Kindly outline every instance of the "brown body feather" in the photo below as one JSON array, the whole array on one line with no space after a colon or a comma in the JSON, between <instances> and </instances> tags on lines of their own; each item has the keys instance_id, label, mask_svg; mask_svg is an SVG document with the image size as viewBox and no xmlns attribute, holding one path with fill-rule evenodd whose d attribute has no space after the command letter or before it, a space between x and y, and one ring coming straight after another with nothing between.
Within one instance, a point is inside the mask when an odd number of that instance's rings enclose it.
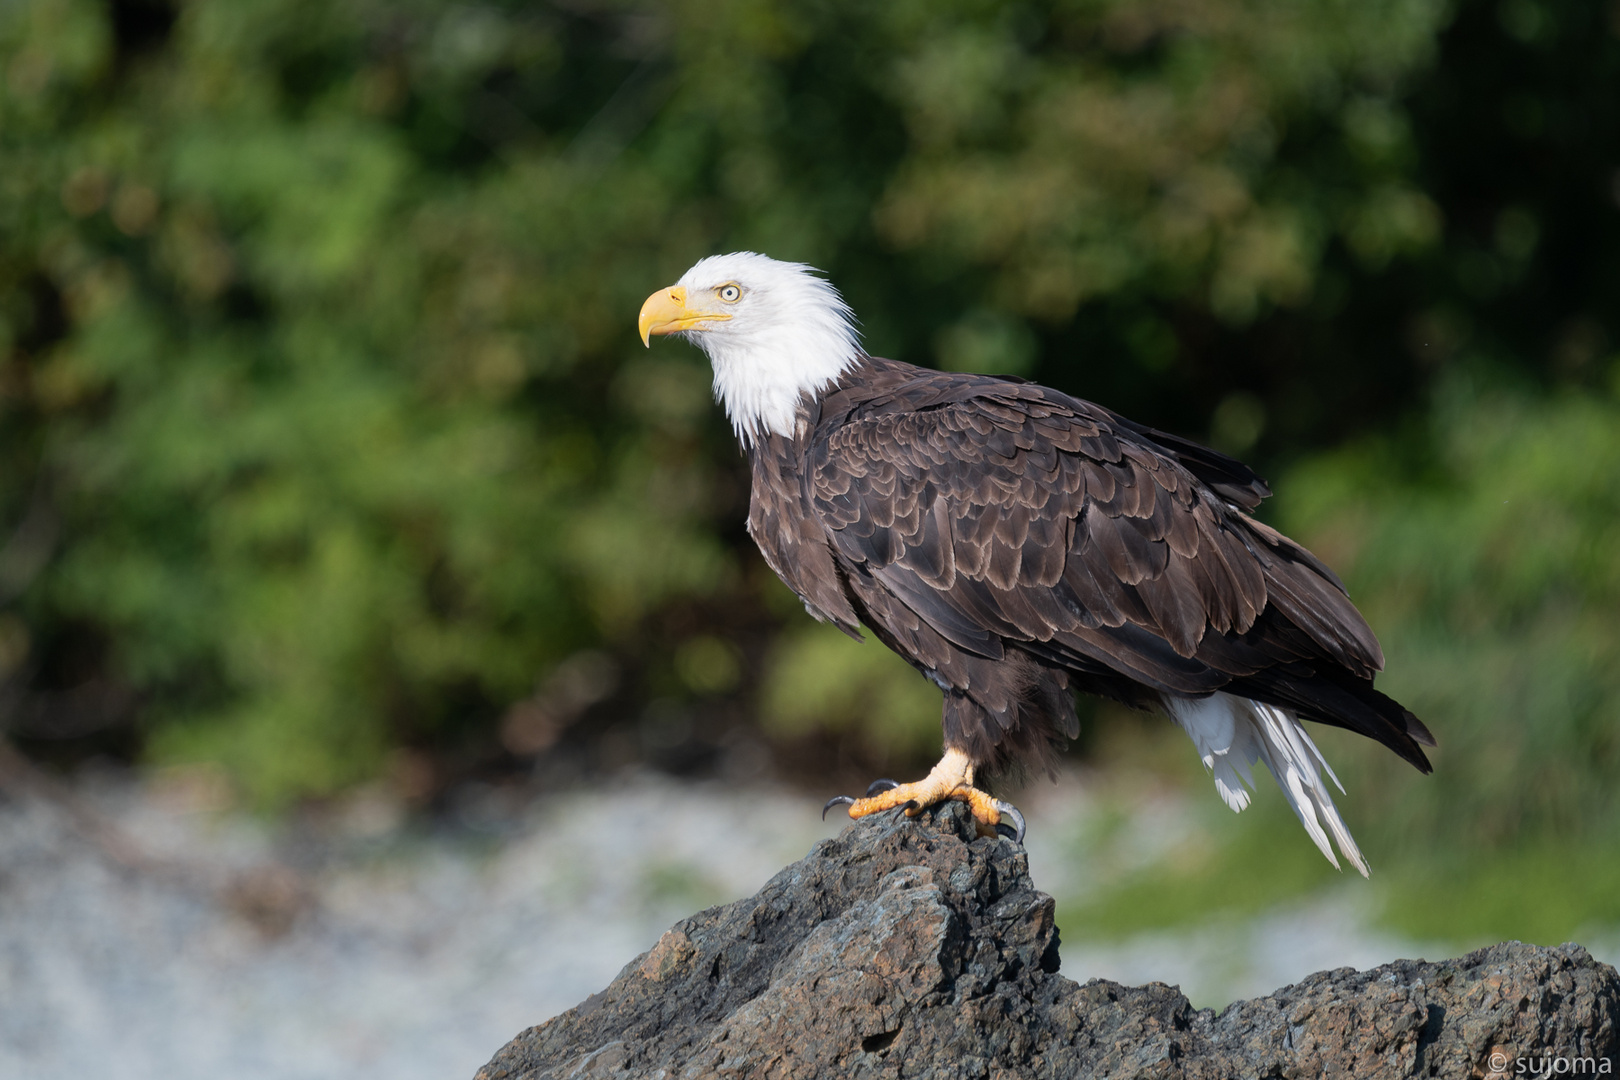
<instances>
[{"instance_id":1,"label":"brown body feather","mask_svg":"<svg viewBox=\"0 0 1620 1080\"><path fill-rule=\"evenodd\" d=\"M1224 691L1375 738L1427 773L1431 734L1411 713L1372 687L1384 660L1378 643L1333 573L1297 544L1247 515L1270 491L1250 469L1211 450L1124 419L1098 406L1022 380L938 372L864 356L815 401L805 397L793 435L767 433L750 446L754 477L749 529L771 566L817 615L857 637L862 623L943 690L945 742L983 765L1047 761L1052 748L1078 733L1071 692L1088 691L1141 707Z\"/></svg>"}]
</instances>

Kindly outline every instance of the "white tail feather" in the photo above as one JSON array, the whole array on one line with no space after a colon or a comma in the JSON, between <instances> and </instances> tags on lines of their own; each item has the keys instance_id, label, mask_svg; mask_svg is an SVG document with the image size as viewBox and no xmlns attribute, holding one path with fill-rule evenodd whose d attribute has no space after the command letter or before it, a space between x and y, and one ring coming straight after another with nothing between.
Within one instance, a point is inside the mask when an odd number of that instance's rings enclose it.
<instances>
[{"instance_id":1,"label":"white tail feather","mask_svg":"<svg viewBox=\"0 0 1620 1080\"><path fill-rule=\"evenodd\" d=\"M1364 877L1370 875L1366 862L1333 802L1317 765L1343 793L1342 784L1300 722L1285 709L1219 692L1201 699L1166 698L1167 711L1192 739L1224 802L1236 812L1246 809L1254 783L1251 770L1254 762L1264 762L1310 837L1336 869L1340 866L1327 836L1330 832L1340 851Z\"/></svg>"}]
</instances>

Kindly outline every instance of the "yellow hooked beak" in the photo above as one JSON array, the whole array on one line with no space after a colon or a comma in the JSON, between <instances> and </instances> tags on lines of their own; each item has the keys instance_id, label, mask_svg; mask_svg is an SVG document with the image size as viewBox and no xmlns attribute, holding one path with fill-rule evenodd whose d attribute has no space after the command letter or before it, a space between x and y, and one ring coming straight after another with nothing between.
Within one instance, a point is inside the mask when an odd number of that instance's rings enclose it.
<instances>
[{"instance_id":1,"label":"yellow hooked beak","mask_svg":"<svg viewBox=\"0 0 1620 1080\"><path fill-rule=\"evenodd\" d=\"M709 327L701 324L731 319L731 315L718 312L688 309L686 288L676 285L655 292L644 303L639 314L638 327L643 344L650 347L650 335L664 335L689 330L705 330Z\"/></svg>"}]
</instances>

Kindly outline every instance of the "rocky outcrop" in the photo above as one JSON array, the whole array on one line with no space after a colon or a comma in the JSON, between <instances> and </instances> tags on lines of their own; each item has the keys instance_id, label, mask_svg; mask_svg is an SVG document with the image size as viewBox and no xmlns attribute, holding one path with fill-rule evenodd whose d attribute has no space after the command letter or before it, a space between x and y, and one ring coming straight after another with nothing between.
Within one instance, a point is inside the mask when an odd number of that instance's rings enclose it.
<instances>
[{"instance_id":1,"label":"rocky outcrop","mask_svg":"<svg viewBox=\"0 0 1620 1080\"><path fill-rule=\"evenodd\" d=\"M1233 1004L1221 1012L1194 1009L1174 987L1127 987L1097 979L1081 985L1059 974L1053 900L1032 887L1023 851L1006 838L978 839L956 803L929 819L883 815L857 823L779 874L755 896L681 920L601 993L511 1041L478 1074L477 1080L608 1077L1108 1077L1112 1078L1477 1077L1524 1075L1613 1075L1620 1067L1620 978L1576 945L1551 949L1508 943L1443 962L1401 961L1362 973L1349 968L1319 973L1268 997Z\"/></svg>"}]
</instances>

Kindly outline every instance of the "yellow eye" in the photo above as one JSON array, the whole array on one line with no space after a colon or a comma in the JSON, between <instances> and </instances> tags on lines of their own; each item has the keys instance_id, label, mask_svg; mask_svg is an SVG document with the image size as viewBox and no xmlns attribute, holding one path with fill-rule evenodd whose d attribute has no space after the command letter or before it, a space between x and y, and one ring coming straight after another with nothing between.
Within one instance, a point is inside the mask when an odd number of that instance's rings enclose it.
<instances>
[{"instance_id":1,"label":"yellow eye","mask_svg":"<svg viewBox=\"0 0 1620 1080\"><path fill-rule=\"evenodd\" d=\"M741 295L741 290L736 284L728 284L718 289L718 295L721 300L728 303L733 303L739 300Z\"/></svg>"}]
</instances>

